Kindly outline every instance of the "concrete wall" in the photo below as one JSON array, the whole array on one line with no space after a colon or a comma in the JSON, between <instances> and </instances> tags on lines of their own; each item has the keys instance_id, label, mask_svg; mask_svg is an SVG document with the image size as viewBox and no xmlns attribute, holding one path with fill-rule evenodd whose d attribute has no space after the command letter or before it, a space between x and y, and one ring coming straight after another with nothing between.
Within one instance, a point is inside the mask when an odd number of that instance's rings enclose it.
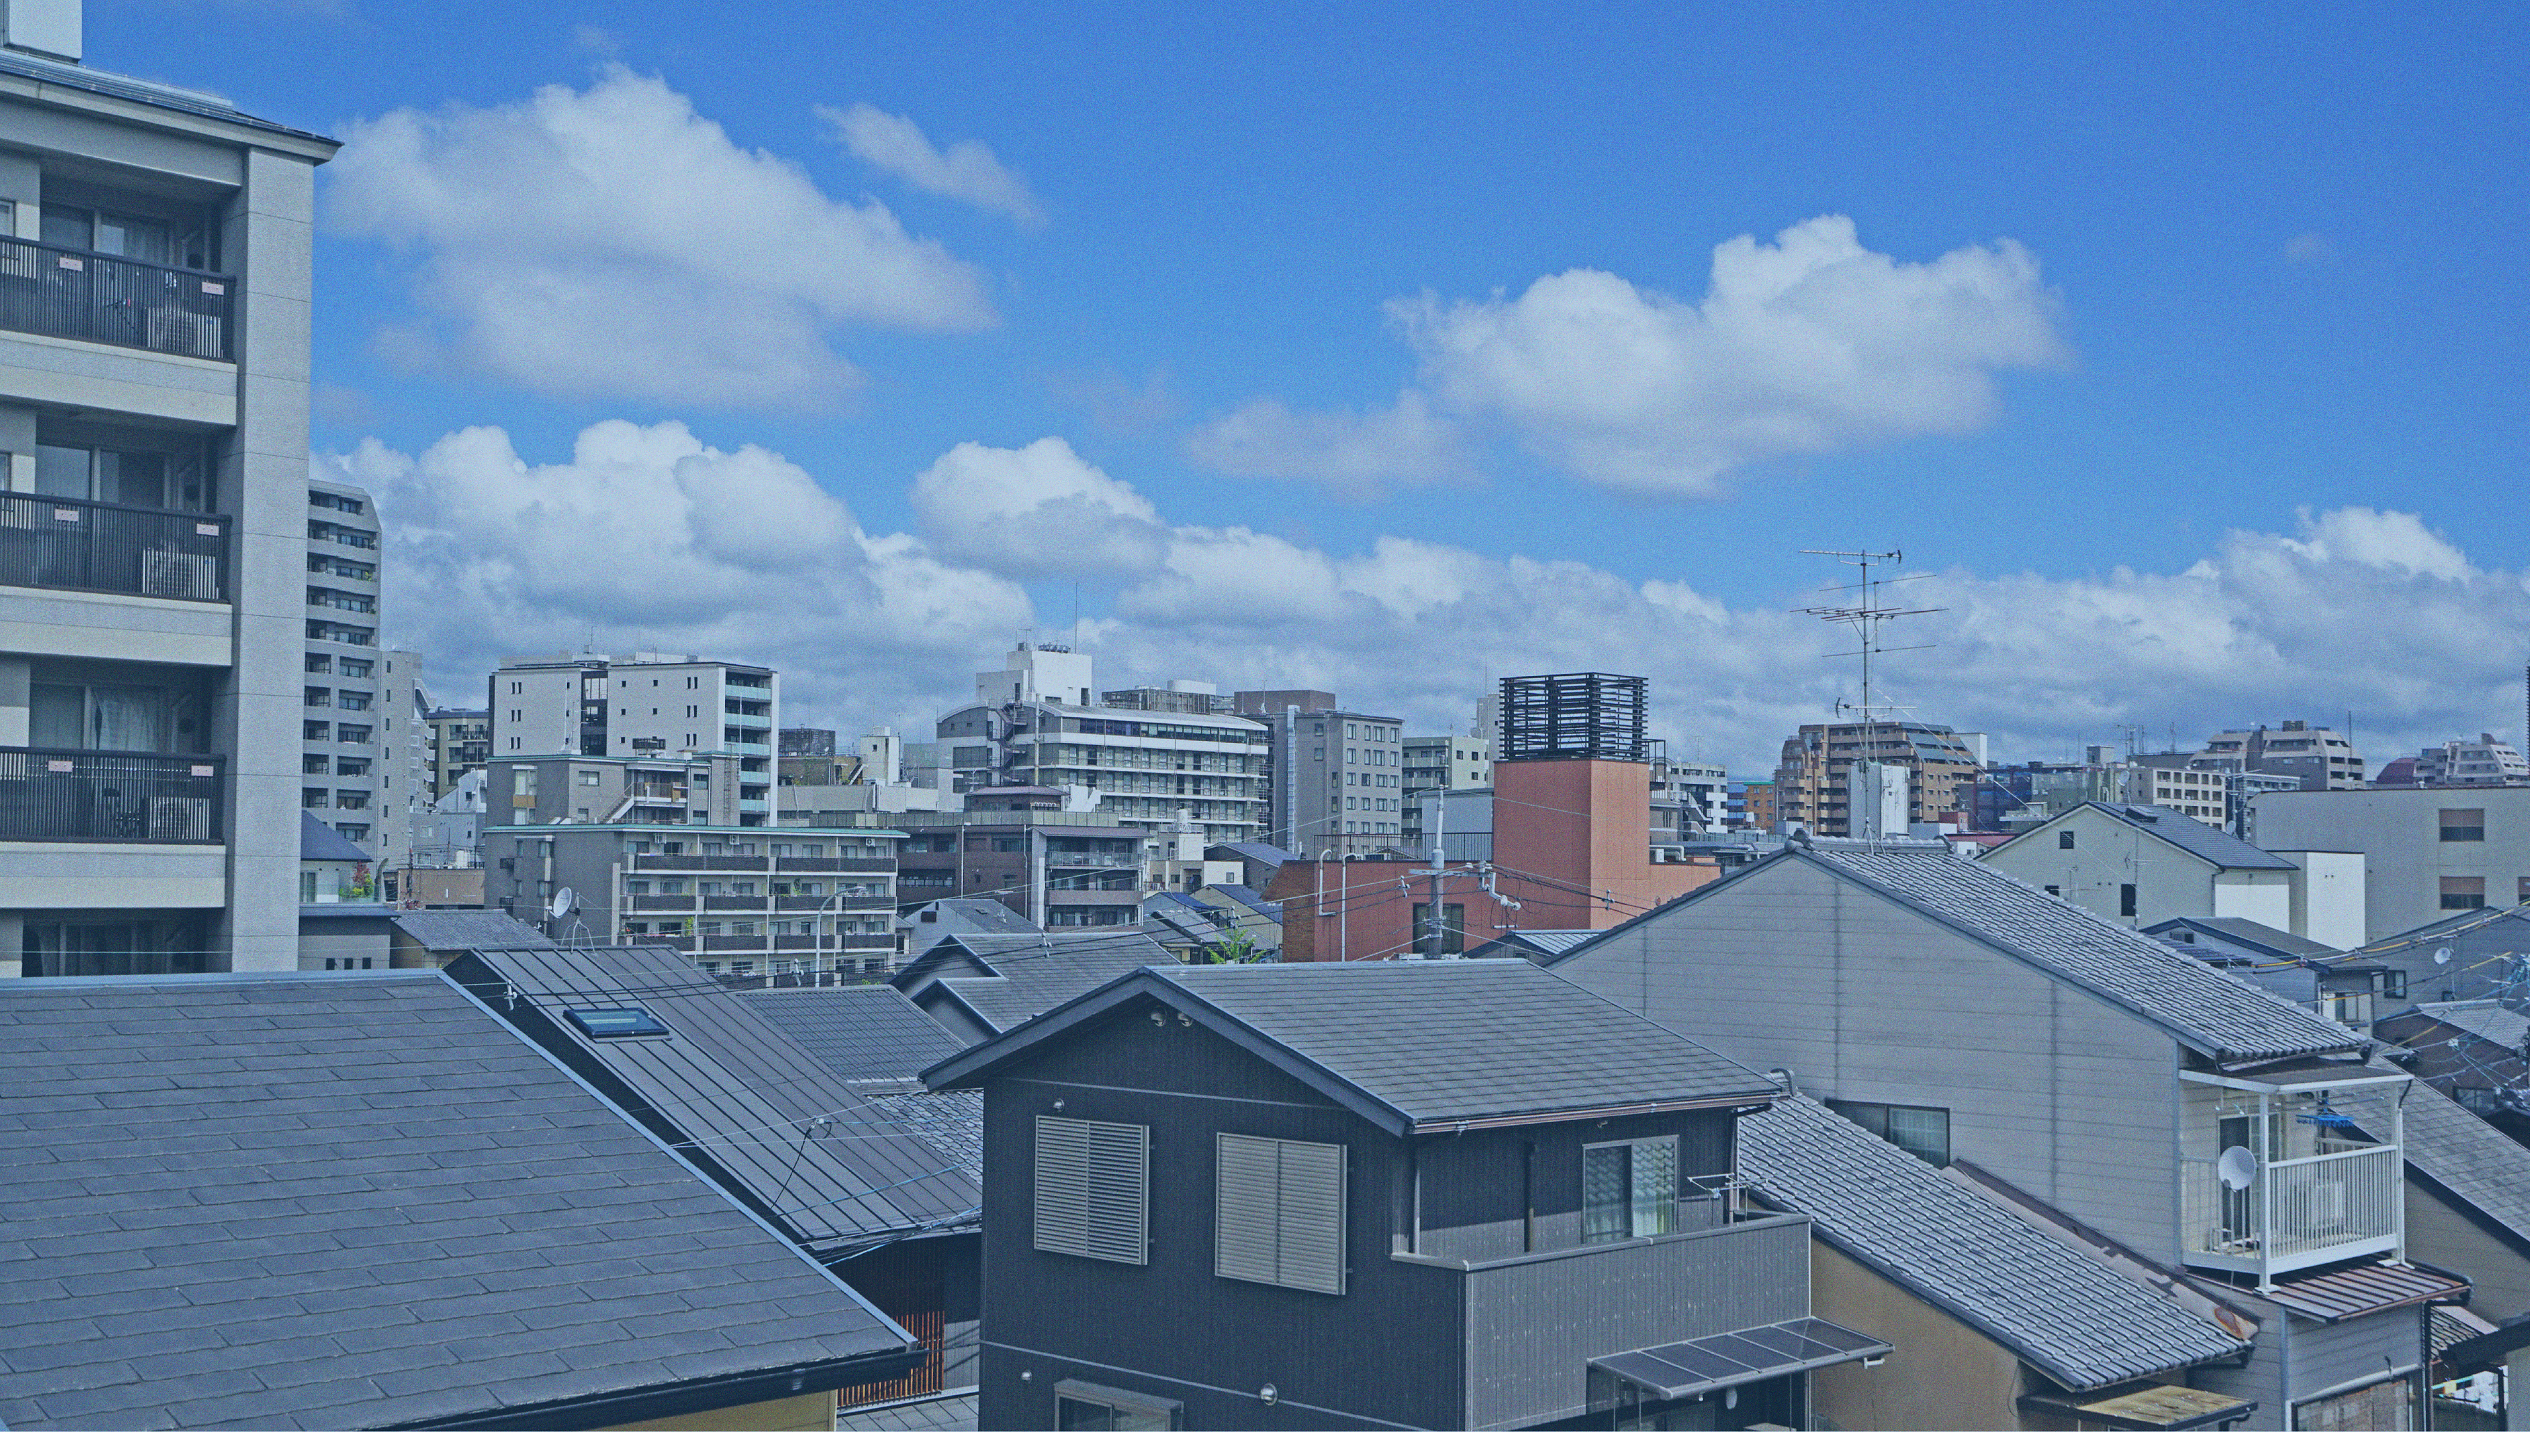
<instances>
[{"instance_id":1,"label":"concrete wall","mask_svg":"<svg viewBox=\"0 0 2530 1432\"><path fill-rule=\"evenodd\" d=\"M2142 929L2171 918L2215 916L2218 898L2215 866L2100 810L2082 806L1990 851L1984 859L1999 869L2111 921ZM2137 910L2131 917L2123 913L2123 885L2136 886ZM2060 846L2060 833L2069 830L2076 839L2072 850Z\"/></svg>"},{"instance_id":2,"label":"concrete wall","mask_svg":"<svg viewBox=\"0 0 2530 1432\"><path fill-rule=\"evenodd\" d=\"M2254 812L2261 845L2276 850L2360 852L2365 858L2365 937L2377 941L2454 914L2442 907L2440 882L2445 876L2482 880L2486 906L2502 907L2520 903L2523 879L2530 876L2530 788L2467 788L2265 793L2255 798ZM2484 810L2484 840L2444 842L2440 837L2440 812L2446 809Z\"/></svg>"},{"instance_id":3,"label":"concrete wall","mask_svg":"<svg viewBox=\"0 0 2530 1432\"><path fill-rule=\"evenodd\" d=\"M2225 870L2216 875L2212 889L2213 902L2211 913L2215 918L2242 918L2291 933L2302 933L2293 920L2294 892L2300 872L2263 870Z\"/></svg>"},{"instance_id":4,"label":"concrete wall","mask_svg":"<svg viewBox=\"0 0 2530 1432\"><path fill-rule=\"evenodd\" d=\"M2177 1262L2178 1051L2171 1038L2098 999L1796 857L1790 857L1644 921L1555 966L1557 973L1756 1068L1789 1067L1803 1091L1825 1097L1948 1108L1953 1152L2158 1260Z\"/></svg>"},{"instance_id":5,"label":"concrete wall","mask_svg":"<svg viewBox=\"0 0 2530 1432\"><path fill-rule=\"evenodd\" d=\"M2016 1401L2022 1390L2022 1366L2013 1352L1820 1241L1812 1246L1814 1316L1887 1340L1895 1348L1881 1367L1869 1368L1852 1362L1812 1374L1812 1409L1825 1426L1880 1429L2015 1428L2022 1424Z\"/></svg>"},{"instance_id":6,"label":"concrete wall","mask_svg":"<svg viewBox=\"0 0 2530 1432\"><path fill-rule=\"evenodd\" d=\"M2285 927L2293 933L2338 949L2349 949L2366 942L2366 857L2359 853L2331 851L2277 851L2300 867L2292 886L2292 923Z\"/></svg>"}]
</instances>

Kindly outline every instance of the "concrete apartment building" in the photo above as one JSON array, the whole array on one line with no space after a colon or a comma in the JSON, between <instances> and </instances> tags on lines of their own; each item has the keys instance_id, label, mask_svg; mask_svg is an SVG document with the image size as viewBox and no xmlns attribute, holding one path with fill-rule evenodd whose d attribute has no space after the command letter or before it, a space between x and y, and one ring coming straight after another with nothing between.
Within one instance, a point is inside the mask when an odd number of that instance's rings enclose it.
<instances>
[{"instance_id":1,"label":"concrete apartment building","mask_svg":"<svg viewBox=\"0 0 2530 1432\"><path fill-rule=\"evenodd\" d=\"M1057 792L1041 792L1046 802L1038 808L940 814L908 813L897 820L908 835L901 848L898 893L908 909L934 900L953 897L992 899L1042 929L1129 927L1138 923L1150 837L1146 832L1097 813L1064 812Z\"/></svg>"},{"instance_id":2,"label":"concrete apartment building","mask_svg":"<svg viewBox=\"0 0 2530 1432\"><path fill-rule=\"evenodd\" d=\"M2425 788L2278 792L2256 798L2255 824L2267 846L2357 852L2366 859L2366 938L2381 941L2464 911L2516 905L2530 899L2530 787L2487 787L2461 790Z\"/></svg>"},{"instance_id":3,"label":"concrete apartment building","mask_svg":"<svg viewBox=\"0 0 2530 1432\"><path fill-rule=\"evenodd\" d=\"M301 806L390 870L411 864L410 814L430 799L430 740L417 686L422 658L414 652L381 648L380 521L368 492L346 484L311 480L308 492L306 577L309 620L303 657Z\"/></svg>"},{"instance_id":4,"label":"concrete apartment building","mask_svg":"<svg viewBox=\"0 0 2530 1432\"><path fill-rule=\"evenodd\" d=\"M1079 788L1098 810L1145 831L1165 832L1191 820L1210 842L1259 840L1265 824L1268 732L1263 723L1239 716L1090 705L1093 686L1090 657L1061 647L1020 643L1000 670L978 673L975 702L941 716L935 732L961 793L1008 787Z\"/></svg>"},{"instance_id":5,"label":"concrete apartment building","mask_svg":"<svg viewBox=\"0 0 2530 1432\"><path fill-rule=\"evenodd\" d=\"M0 973L95 974L297 968L302 656L315 622L375 627L307 604L308 410L313 170L336 150L334 141L251 117L211 95L85 68L78 0L16 0L0 25L0 589Z\"/></svg>"},{"instance_id":6,"label":"concrete apartment building","mask_svg":"<svg viewBox=\"0 0 2530 1432\"><path fill-rule=\"evenodd\" d=\"M430 707L425 710L425 755L431 798L436 799L452 793L465 773L482 770L491 755L489 709Z\"/></svg>"},{"instance_id":7,"label":"concrete apartment building","mask_svg":"<svg viewBox=\"0 0 2530 1432\"><path fill-rule=\"evenodd\" d=\"M2384 765L2372 783L2377 787L2418 786L2431 787L2500 786L2530 785L2530 762L2518 749L2486 732L2473 741L2454 740L2421 750L2416 756L2399 758Z\"/></svg>"},{"instance_id":8,"label":"concrete apartment building","mask_svg":"<svg viewBox=\"0 0 2530 1432\"><path fill-rule=\"evenodd\" d=\"M1798 824L1816 835L1843 836L1854 833L1853 807L1848 788L1852 768L1857 761L1903 769L1906 824L1934 822L1970 806L1970 794L1985 762L1984 735L1917 722L1808 723L1784 743L1774 781L1777 821Z\"/></svg>"},{"instance_id":9,"label":"concrete apartment building","mask_svg":"<svg viewBox=\"0 0 2530 1432\"><path fill-rule=\"evenodd\" d=\"M489 679L491 753L495 756L571 754L625 758L654 754L727 754L737 758L740 784L738 825L773 825L774 733L779 724L779 675L768 668L658 653L637 653L628 658L565 653L549 659L509 658Z\"/></svg>"},{"instance_id":10,"label":"concrete apartment building","mask_svg":"<svg viewBox=\"0 0 2530 1432\"><path fill-rule=\"evenodd\" d=\"M1411 851L1425 846L1422 796L1426 793L1490 788L1493 746L1485 734L1405 738L1401 744L1404 799L1399 843Z\"/></svg>"},{"instance_id":11,"label":"concrete apartment building","mask_svg":"<svg viewBox=\"0 0 2530 1432\"><path fill-rule=\"evenodd\" d=\"M2262 725L2248 729L2224 731L2211 738L2196 756L2201 768L2239 770L2256 774L2294 777L2304 791L2362 789L2366 765L2346 734L2293 719L2272 730Z\"/></svg>"},{"instance_id":12,"label":"concrete apartment building","mask_svg":"<svg viewBox=\"0 0 2530 1432\"><path fill-rule=\"evenodd\" d=\"M1328 692L1256 691L1235 693L1239 711L1270 728L1268 842L1311 859L1366 855L1399 845L1405 820L1404 745L1401 719L1343 710Z\"/></svg>"},{"instance_id":13,"label":"concrete apartment building","mask_svg":"<svg viewBox=\"0 0 2530 1432\"><path fill-rule=\"evenodd\" d=\"M562 755L523 759L496 759L487 765L484 783L489 807L504 825L574 824L693 825L736 827L758 823L741 820L742 791L741 757L718 752L710 755L662 756L622 759Z\"/></svg>"},{"instance_id":14,"label":"concrete apartment building","mask_svg":"<svg viewBox=\"0 0 2530 1432\"><path fill-rule=\"evenodd\" d=\"M486 904L567 943L665 944L689 956L704 973L743 976L878 973L893 966L899 941L894 929L896 849L905 834L892 830L785 830L716 826L565 825L503 825L484 831ZM556 896L567 888L573 913L557 918L550 914Z\"/></svg>"}]
</instances>

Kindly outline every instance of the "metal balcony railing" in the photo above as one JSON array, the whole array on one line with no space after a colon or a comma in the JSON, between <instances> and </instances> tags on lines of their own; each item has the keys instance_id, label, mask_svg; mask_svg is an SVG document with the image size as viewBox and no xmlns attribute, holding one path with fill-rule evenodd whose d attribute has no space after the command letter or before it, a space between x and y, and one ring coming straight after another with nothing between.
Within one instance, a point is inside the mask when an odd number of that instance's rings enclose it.
<instances>
[{"instance_id":1,"label":"metal balcony railing","mask_svg":"<svg viewBox=\"0 0 2530 1432\"><path fill-rule=\"evenodd\" d=\"M172 844L218 844L224 840L224 784L219 757L0 747L0 840Z\"/></svg>"},{"instance_id":2,"label":"metal balcony railing","mask_svg":"<svg viewBox=\"0 0 2530 1432\"><path fill-rule=\"evenodd\" d=\"M236 280L229 276L136 261L13 238L0 238L0 329L88 341L194 358L233 362L231 318Z\"/></svg>"},{"instance_id":3,"label":"metal balcony railing","mask_svg":"<svg viewBox=\"0 0 2530 1432\"><path fill-rule=\"evenodd\" d=\"M135 595L214 603L228 601L226 516L169 511L23 493L0 493L0 585Z\"/></svg>"},{"instance_id":4,"label":"metal balcony railing","mask_svg":"<svg viewBox=\"0 0 2530 1432\"><path fill-rule=\"evenodd\" d=\"M2403 1191L2401 1150L2394 1146L2374 1145L2320 1153L2316 1156L2259 1163L2244 1187L2226 1187L2217 1160L2183 1159L2184 1262L2271 1275L2315 1264L2387 1249L2399 1242Z\"/></svg>"}]
</instances>

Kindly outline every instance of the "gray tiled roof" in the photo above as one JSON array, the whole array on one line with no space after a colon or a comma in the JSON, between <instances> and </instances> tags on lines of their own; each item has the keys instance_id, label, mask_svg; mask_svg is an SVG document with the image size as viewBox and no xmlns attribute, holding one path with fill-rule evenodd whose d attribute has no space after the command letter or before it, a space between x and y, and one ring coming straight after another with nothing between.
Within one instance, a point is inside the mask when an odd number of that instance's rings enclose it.
<instances>
[{"instance_id":1,"label":"gray tiled roof","mask_svg":"<svg viewBox=\"0 0 2530 1432\"><path fill-rule=\"evenodd\" d=\"M1091 931L1003 936L961 935L954 940L996 972L993 977L958 977L941 981L997 1030L1009 1029L1128 972L1149 965L1175 965L1175 960L1165 947L1133 927L1112 927Z\"/></svg>"},{"instance_id":2,"label":"gray tiled roof","mask_svg":"<svg viewBox=\"0 0 2530 1432\"><path fill-rule=\"evenodd\" d=\"M983 1176L983 1112L981 1091L970 1090L922 1091L917 1083L907 1092L869 1095L869 1101L882 1118L893 1121L895 1126L917 1137L962 1169L981 1188Z\"/></svg>"},{"instance_id":3,"label":"gray tiled roof","mask_svg":"<svg viewBox=\"0 0 2530 1432\"><path fill-rule=\"evenodd\" d=\"M1774 1096L1777 1087L1764 1076L1522 960L1458 960L1192 966L1158 971L1202 1002L1419 1124L1637 1104Z\"/></svg>"},{"instance_id":4,"label":"gray tiled roof","mask_svg":"<svg viewBox=\"0 0 2530 1432\"><path fill-rule=\"evenodd\" d=\"M2530 1016L2505 1006L2492 998L2443 1002L2419 1002L2415 1009L2435 1020L2511 1050L2521 1050L2530 1034Z\"/></svg>"},{"instance_id":5,"label":"gray tiled roof","mask_svg":"<svg viewBox=\"0 0 2530 1432\"><path fill-rule=\"evenodd\" d=\"M2208 1055L2223 1059L2284 1057L2361 1049L2364 1037L2174 948L2046 894L1985 863L1958 858L1942 847L1820 840L1809 849L1793 846L1782 858L1813 859L2146 1018Z\"/></svg>"},{"instance_id":6,"label":"gray tiled roof","mask_svg":"<svg viewBox=\"0 0 2530 1432\"><path fill-rule=\"evenodd\" d=\"M390 912L395 927L427 949L450 951L477 948L548 947L554 943L545 934L501 911L483 910L416 910Z\"/></svg>"},{"instance_id":7,"label":"gray tiled roof","mask_svg":"<svg viewBox=\"0 0 2530 1432\"><path fill-rule=\"evenodd\" d=\"M862 1411L846 1411L838 1416L834 1425L837 1432L974 1432L978 1425L979 1414L977 1393L970 1391L944 1394Z\"/></svg>"},{"instance_id":8,"label":"gray tiled roof","mask_svg":"<svg viewBox=\"0 0 2530 1432\"><path fill-rule=\"evenodd\" d=\"M874 1109L849 1082L759 1014L760 998L729 991L675 951L657 945L473 952L448 969L532 1036L567 1056L592 1062L666 1138L692 1150L770 1219L805 1245L825 1252L894 1234L972 1220L981 1192L963 1169ZM568 1020L566 1010L643 1007L672 1031L667 1036L593 1038Z\"/></svg>"},{"instance_id":9,"label":"gray tiled roof","mask_svg":"<svg viewBox=\"0 0 2530 1432\"><path fill-rule=\"evenodd\" d=\"M923 909L936 910L941 919L923 922L917 915L900 919L899 923L918 929L926 925L950 924L952 933L960 931L994 931L1012 933L1033 933L1037 927L1024 916L996 900L982 897L947 897L930 902Z\"/></svg>"},{"instance_id":10,"label":"gray tiled roof","mask_svg":"<svg viewBox=\"0 0 2530 1432\"><path fill-rule=\"evenodd\" d=\"M912 1079L923 1069L965 1046L895 989L882 985L739 990L733 995L844 1079Z\"/></svg>"},{"instance_id":11,"label":"gray tiled roof","mask_svg":"<svg viewBox=\"0 0 2530 1432\"><path fill-rule=\"evenodd\" d=\"M2411 1168L2511 1231L2517 1238L2530 1243L2530 1150L2423 1081L2414 1083L2402 1107L2404 1156Z\"/></svg>"},{"instance_id":12,"label":"gray tiled roof","mask_svg":"<svg viewBox=\"0 0 2530 1432\"><path fill-rule=\"evenodd\" d=\"M18 1427L369 1427L433 1420L850 1358L904 1345L856 1297L433 971L386 974L0 980L0 1424Z\"/></svg>"},{"instance_id":13,"label":"gray tiled roof","mask_svg":"<svg viewBox=\"0 0 2530 1432\"><path fill-rule=\"evenodd\" d=\"M2137 830L2150 834L2224 869L2292 870L2299 868L2290 861L2252 845L2220 829L2179 812L2158 806L2091 802L2086 804Z\"/></svg>"},{"instance_id":14,"label":"gray tiled roof","mask_svg":"<svg viewBox=\"0 0 2530 1432\"><path fill-rule=\"evenodd\" d=\"M2339 949L2243 917L2199 917L2189 916L2166 921L2145 932L2158 936L2175 927L2187 927L2286 958L2305 959L2331 959L2344 953Z\"/></svg>"},{"instance_id":15,"label":"gray tiled roof","mask_svg":"<svg viewBox=\"0 0 2530 1432\"><path fill-rule=\"evenodd\" d=\"M2071 1389L2086 1390L2237 1353L2245 1343L2148 1286L2033 1226L2000 1203L1842 1118L1804 1095L1738 1122L1739 1171L1769 1202L1810 1215L1830 1245L1975 1328Z\"/></svg>"}]
</instances>

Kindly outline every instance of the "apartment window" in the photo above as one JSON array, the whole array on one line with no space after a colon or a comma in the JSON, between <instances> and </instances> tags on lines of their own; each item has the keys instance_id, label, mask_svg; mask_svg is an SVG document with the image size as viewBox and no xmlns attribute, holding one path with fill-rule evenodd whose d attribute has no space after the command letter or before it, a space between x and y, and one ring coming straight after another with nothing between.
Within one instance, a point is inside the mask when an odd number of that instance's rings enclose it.
<instances>
[{"instance_id":1,"label":"apartment window","mask_svg":"<svg viewBox=\"0 0 2530 1432\"><path fill-rule=\"evenodd\" d=\"M1583 1151L1583 1242L1588 1245L1675 1232L1678 1185L1677 1148L1674 1136L1586 1146Z\"/></svg>"},{"instance_id":2,"label":"apartment window","mask_svg":"<svg viewBox=\"0 0 2530 1432\"><path fill-rule=\"evenodd\" d=\"M1830 1109L1894 1144L1939 1167L1950 1163L1950 1112L1940 1108L1828 1100Z\"/></svg>"},{"instance_id":3,"label":"apartment window","mask_svg":"<svg viewBox=\"0 0 2530 1432\"><path fill-rule=\"evenodd\" d=\"M2126 917L2136 917L2138 906L2138 887L2130 882L2120 885L2120 915Z\"/></svg>"},{"instance_id":4,"label":"apartment window","mask_svg":"<svg viewBox=\"0 0 2530 1432\"><path fill-rule=\"evenodd\" d=\"M2070 829L2058 831L2058 843L2059 849L2070 850L2076 848L2076 832Z\"/></svg>"},{"instance_id":5,"label":"apartment window","mask_svg":"<svg viewBox=\"0 0 2530 1432\"><path fill-rule=\"evenodd\" d=\"M1057 1400L1055 1426L1063 1432L1161 1432L1181 1426L1182 1403L1071 1379L1056 1383Z\"/></svg>"},{"instance_id":6,"label":"apartment window","mask_svg":"<svg viewBox=\"0 0 2530 1432\"><path fill-rule=\"evenodd\" d=\"M83 445L69 446L40 441L36 445L36 493L43 495L160 509L205 510L208 505L206 469L200 448L177 452L119 451L104 447Z\"/></svg>"},{"instance_id":7,"label":"apartment window","mask_svg":"<svg viewBox=\"0 0 2530 1432\"><path fill-rule=\"evenodd\" d=\"M331 727L329 723L320 721L305 721L303 725L303 739L311 741L324 741L330 739Z\"/></svg>"},{"instance_id":8,"label":"apartment window","mask_svg":"<svg viewBox=\"0 0 2530 1432\"><path fill-rule=\"evenodd\" d=\"M1225 1134L1216 1136L1216 1272L1218 1276L1338 1295L1345 1291L1345 1146Z\"/></svg>"},{"instance_id":9,"label":"apartment window","mask_svg":"<svg viewBox=\"0 0 2530 1432\"><path fill-rule=\"evenodd\" d=\"M1033 1245L1037 1250L1139 1265L1147 1262L1149 1126L1039 1115L1036 1120L1033 1179L1034 1226Z\"/></svg>"},{"instance_id":10,"label":"apartment window","mask_svg":"<svg viewBox=\"0 0 2530 1432\"><path fill-rule=\"evenodd\" d=\"M1458 903L1444 903L1442 952L1446 954L1462 953L1465 946L1465 906ZM1411 911L1412 923L1411 933L1419 950L1428 938L1432 907L1428 902L1414 904Z\"/></svg>"},{"instance_id":11,"label":"apartment window","mask_svg":"<svg viewBox=\"0 0 2530 1432\"><path fill-rule=\"evenodd\" d=\"M2439 906L2445 910L2463 910L2483 908L2485 904L2484 881L2483 877L2440 877L2439 882Z\"/></svg>"},{"instance_id":12,"label":"apartment window","mask_svg":"<svg viewBox=\"0 0 2530 1432\"><path fill-rule=\"evenodd\" d=\"M2440 812L2439 825L2439 839L2444 842L2482 842L2485 838L2484 809L2445 809Z\"/></svg>"}]
</instances>

